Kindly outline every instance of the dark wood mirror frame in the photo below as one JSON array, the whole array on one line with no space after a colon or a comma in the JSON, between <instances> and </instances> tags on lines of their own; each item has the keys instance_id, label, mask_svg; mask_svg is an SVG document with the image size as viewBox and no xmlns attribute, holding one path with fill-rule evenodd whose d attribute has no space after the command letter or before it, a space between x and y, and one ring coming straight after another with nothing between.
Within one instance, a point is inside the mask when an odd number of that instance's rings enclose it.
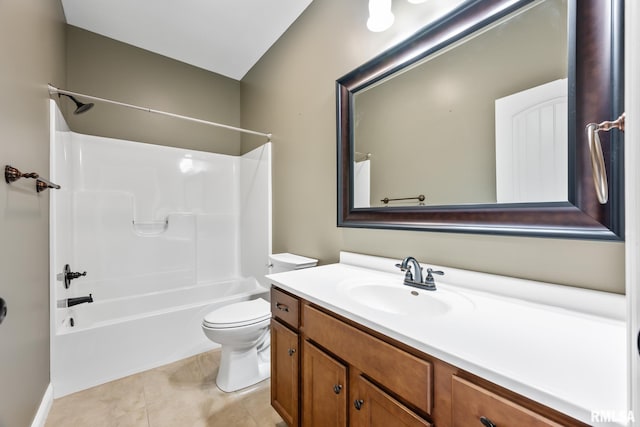
<instances>
[{"instance_id":1,"label":"dark wood mirror frame","mask_svg":"<svg viewBox=\"0 0 640 427\"><path fill-rule=\"evenodd\" d=\"M532 2L525 0L514 2L503 0L470 0L446 16L421 30L408 39L337 80L338 227L397 229L606 240L624 240L624 203L623 138L619 131L602 133L603 150L609 179L609 202L604 205L598 203L594 186L585 130L587 123L616 119L623 111L623 0L569 0L568 71L569 97L569 191L568 202L369 208L353 208L353 169L354 151L353 108L354 94L454 42Z\"/></svg>"}]
</instances>

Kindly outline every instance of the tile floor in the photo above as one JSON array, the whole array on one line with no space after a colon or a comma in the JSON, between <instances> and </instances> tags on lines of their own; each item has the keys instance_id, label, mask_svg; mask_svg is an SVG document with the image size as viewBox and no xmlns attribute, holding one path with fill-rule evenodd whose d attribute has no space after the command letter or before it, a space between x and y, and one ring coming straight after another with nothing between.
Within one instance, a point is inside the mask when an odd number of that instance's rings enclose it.
<instances>
[{"instance_id":1,"label":"tile floor","mask_svg":"<svg viewBox=\"0 0 640 427\"><path fill-rule=\"evenodd\" d=\"M270 381L265 381L255 386L232 393L225 393L216 388L215 381L220 355L219 349L169 364L54 400L45 427L214 427L218 426L233 427L287 427L270 405Z\"/></svg>"}]
</instances>

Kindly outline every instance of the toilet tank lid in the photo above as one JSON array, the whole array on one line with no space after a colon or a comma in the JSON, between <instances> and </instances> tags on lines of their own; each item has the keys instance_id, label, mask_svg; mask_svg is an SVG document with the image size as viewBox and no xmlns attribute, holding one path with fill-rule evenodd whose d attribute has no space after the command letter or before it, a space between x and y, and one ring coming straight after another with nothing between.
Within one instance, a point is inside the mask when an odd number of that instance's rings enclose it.
<instances>
[{"instance_id":1,"label":"toilet tank lid","mask_svg":"<svg viewBox=\"0 0 640 427\"><path fill-rule=\"evenodd\" d=\"M291 267L295 269L298 269L316 266L318 261L319 260L315 259L306 257L299 255L288 253L279 253L270 255L271 262L275 265L281 265Z\"/></svg>"}]
</instances>

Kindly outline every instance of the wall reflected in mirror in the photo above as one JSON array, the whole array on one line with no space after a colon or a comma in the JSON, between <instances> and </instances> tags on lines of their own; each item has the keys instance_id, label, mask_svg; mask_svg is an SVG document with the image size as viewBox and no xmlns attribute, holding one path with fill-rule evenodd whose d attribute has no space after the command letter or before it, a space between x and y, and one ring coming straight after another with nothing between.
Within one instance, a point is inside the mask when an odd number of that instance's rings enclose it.
<instances>
[{"instance_id":1,"label":"wall reflected in mirror","mask_svg":"<svg viewBox=\"0 0 640 427\"><path fill-rule=\"evenodd\" d=\"M354 94L354 131L355 151L370 154L368 159L356 155L353 173L353 207L466 205L475 204L568 201L567 141L568 9L567 0L544 0L533 4L474 34L416 65ZM403 200L384 203L383 199L418 197L425 194L425 200Z\"/></svg>"}]
</instances>

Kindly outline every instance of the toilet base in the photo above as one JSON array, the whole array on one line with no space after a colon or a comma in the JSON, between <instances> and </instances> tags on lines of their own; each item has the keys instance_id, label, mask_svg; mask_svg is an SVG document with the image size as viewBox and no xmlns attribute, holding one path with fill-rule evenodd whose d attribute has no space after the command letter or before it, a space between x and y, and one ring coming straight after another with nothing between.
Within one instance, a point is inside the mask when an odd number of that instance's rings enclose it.
<instances>
[{"instance_id":1,"label":"toilet base","mask_svg":"<svg viewBox=\"0 0 640 427\"><path fill-rule=\"evenodd\" d=\"M257 346L252 346L248 348L231 348L225 345L222 346L220 365L216 380L216 384L221 391L228 392L233 392L250 386L258 383L270 377L270 353L269 330L267 329L263 342Z\"/></svg>"}]
</instances>

